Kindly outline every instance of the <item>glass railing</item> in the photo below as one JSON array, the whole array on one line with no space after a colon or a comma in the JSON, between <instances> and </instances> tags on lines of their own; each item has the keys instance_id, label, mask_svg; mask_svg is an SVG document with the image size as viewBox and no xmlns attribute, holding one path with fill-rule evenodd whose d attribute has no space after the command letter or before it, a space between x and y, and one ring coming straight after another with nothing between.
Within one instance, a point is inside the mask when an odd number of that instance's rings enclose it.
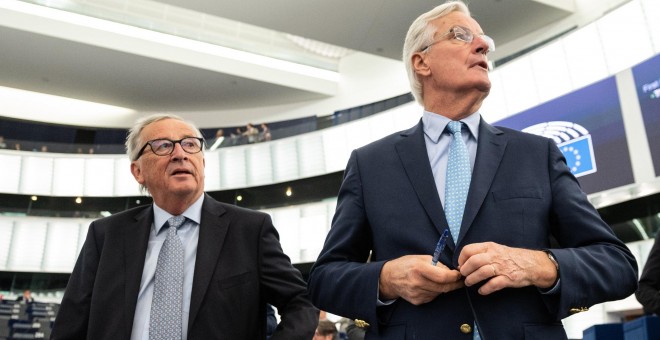
<instances>
[{"instance_id":1,"label":"glass railing","mask_svg":"<svg viewBox=\"0 0 660 340\"><path fill-rule=\"evenodd\" d=\"M43 142L20 139L13 139L5 138L3 143L0 143L0 149L23 151L42 152L64 153L79 154L120 154L125 153L124 145L118 144L107 144L103 145L95 144L62 143L50 142Z\"/></svg>"},{"instance_id":2,"label":"glass railing","mask_svg":"<svg viewBox=\"0 0 660 340\"><path fill-rule=\"evenodd\" d=\"M205 128L201 130L206 140L207 148L214 149L265 142L299 135L339 125L367 117L396 107L414 101L412 94L408 93L391 98L347 109L339 110L328 116L318 117L314 116L292 120L265 124L255 124L256 134L252 135L246 134L246 127ZM122 139L110 144L62 143L37 141L39 135L33 138L19 139L5 137L0 143L0 149L40 152L45 152L79 154L125 154L125 148ZM10 129L11 124L18 124L18 121L0 121ZM76 134L75 128L71 128L71 136ZM36 123L20 122L20 124L42 124ZM216 137L222 129L222 138ZM124 130L120 133L115 135L125 135Z\"/></svg>"}]
</instances>

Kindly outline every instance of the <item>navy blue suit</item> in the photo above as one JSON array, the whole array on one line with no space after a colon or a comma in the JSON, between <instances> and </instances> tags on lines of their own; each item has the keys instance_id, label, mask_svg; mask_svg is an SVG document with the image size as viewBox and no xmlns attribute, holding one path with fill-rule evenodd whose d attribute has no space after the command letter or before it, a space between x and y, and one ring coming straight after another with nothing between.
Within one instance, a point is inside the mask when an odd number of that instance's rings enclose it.
<instances>
[{"instance_id":1,"label":"navy blue suit","mask_svg":"<svg viewBox=\"0 0 660 340\"><path fill-rule=\"evenodd\" d=\"M342 316L364 320L370 324L366 339L471 339L473 335L460 332L461 324L473 325L476 320L483 339L565 339L566 335L560 320L570 314L604 301L624 298L635 291L637 274L636 262L627 248L601 219L569 170L562 155L552 140L504 128L493 127L481 120L476 159L461 229L457 244L450 240L439 260L449 267L455 269L462 247L468 244L490 241L508 246L539 250L551 248L551 234L561 247L551 250L560 265L561 286L558 294L544 295L535 287L505 289L486 296L478 295L479 284L440 295L429 303L415 306L400 298L390 305L377 307L379 274L385 261L412 254L432 254L441 232L448 227L435 185L425 145L422 122L408 130L391 135L354 151L350 157L339 194L337 209L323 249L310 274L309 289L312 300L317 307Z\"/></svg>"}]
</instances>

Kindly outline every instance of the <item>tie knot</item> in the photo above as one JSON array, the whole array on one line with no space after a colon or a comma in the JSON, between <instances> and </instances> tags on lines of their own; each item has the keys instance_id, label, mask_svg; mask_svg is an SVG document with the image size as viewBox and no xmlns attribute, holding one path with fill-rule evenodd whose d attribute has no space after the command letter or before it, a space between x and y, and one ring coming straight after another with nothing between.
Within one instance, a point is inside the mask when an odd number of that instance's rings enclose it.
<instances>
[{"instance_id":1,"label":"tie knot","mask_svg":"<svg viewBox=\"0 0 660 340\"><path fill-rule=\"evenodd\" d=\"M168 219L168 222L169 226L174 228L175 229L176 229L182 225L185 220L185 217L181 215L177 216L174 216Z\"/></svg>"},{"instance_id":2,"label":"tie knot","mask_svg":"<svg viewBox=\"0 0 660 340\"><path fill-rule=\"evenodd\" d=\"M454 134L461 131L463 123L459 121L452 121L448 123L447 127L452 134Z\"/></svg>"}]
</instances>

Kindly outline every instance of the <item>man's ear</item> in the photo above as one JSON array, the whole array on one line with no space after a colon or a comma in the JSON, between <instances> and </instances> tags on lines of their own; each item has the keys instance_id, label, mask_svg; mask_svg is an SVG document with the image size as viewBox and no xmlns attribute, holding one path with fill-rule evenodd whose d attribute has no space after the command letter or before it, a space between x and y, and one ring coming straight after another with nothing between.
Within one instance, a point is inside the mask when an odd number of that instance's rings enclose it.
<instances>
[{"instance_id":1,"label":"man's ear","mask_svg":"<svg viewBox=\"0 0 660 340\"><path fill-rule=\"evenodd\" d=\"M144 185L144 179L142 175L142 172L140 167L137 163L137 161L132 161L131 164L131 172L136 180L139 184Z\"/></svg>"},{"instance_id":2,"label":"man's ear","mask_svg":"<svg viewBox=\"0 0 660 340\"><path fill-rule=\"evenodd\" d=\"M426 60L423 53L419 52L418 53L414 53L411 58L412 60L412 66L415 73L420 76L429 76L431 71L429 66L426 62Z\"/></svg>"}]
</instances>

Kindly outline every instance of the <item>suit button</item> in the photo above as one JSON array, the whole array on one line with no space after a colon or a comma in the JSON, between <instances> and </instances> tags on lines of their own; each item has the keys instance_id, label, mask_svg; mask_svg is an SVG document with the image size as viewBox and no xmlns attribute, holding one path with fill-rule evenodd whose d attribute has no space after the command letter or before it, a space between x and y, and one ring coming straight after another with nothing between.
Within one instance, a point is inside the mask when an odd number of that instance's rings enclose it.
<instances>
[{"instance_id":1,"label":"suit button","mask_svg":"<svg viewBox=\"0 0 660 340\"><path fill-rule=\"evenodd\" d=\"M462 324L460 327L460 331L465 334L468 334L472 332L472 327L468 324Z\"/></svg>"},{"instance_id":2,"label":"suit button","mask_svg":"<svg viewBox=\"0 0 660 340\"><path fill-rule=\"evenodd\" d=\"M589 308L587 307L574 307L569 309L569 314L575 314L577 313L589 311Z\"/></svg>"},{"instance_id":3,"label":"suit button","mask_svg":"<svg viewBox=\"0 0 660 340\"><path fill-rule=\"evenodd\" d=\"M370 324L363 320L357 319L354 320L356 326L359 328L365 329L371 326L370 325Z\"/></svg>"}]
</instances>

